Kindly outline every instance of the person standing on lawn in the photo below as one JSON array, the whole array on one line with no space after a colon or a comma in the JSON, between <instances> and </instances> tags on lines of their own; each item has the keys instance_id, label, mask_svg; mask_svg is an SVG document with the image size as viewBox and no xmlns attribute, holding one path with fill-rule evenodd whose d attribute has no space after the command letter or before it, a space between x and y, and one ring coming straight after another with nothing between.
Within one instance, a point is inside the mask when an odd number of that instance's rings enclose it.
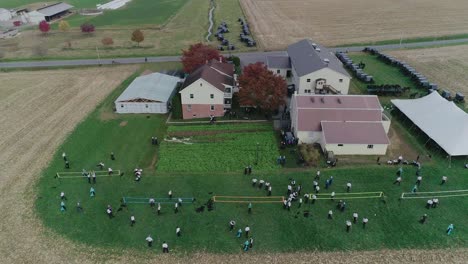
<instances>
[{"instance_id":1,"label":"person standing on lawn","mask_svg":"<svg viewBox=\"0 0 468 264\"><path fill-rule=\"evenodd\" d=\"M153 239L150 234L146 237L145 241L146 239L148 246L148 247L152 247Z\"/></svg>"}]
</instances>

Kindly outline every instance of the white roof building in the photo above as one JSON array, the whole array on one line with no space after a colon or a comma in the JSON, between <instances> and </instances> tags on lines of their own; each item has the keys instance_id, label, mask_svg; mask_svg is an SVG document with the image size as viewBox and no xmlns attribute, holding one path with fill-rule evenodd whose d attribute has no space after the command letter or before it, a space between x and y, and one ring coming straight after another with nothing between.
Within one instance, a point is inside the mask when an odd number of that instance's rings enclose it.
<instances>
[{"instance_id":1,"label":"white roof building","mask_svg":"<svg viewBox=\"0 0 468 264\"><path fill-rule=\"evenodd\" d=\"M115 101L116 113L166 113L169 111L168 106L170 103L172 96L176 93L176 88L180 80L178 77L176 77L160 73L154 73L138 77L137 77Z\"/></svg>"}]
</instances>

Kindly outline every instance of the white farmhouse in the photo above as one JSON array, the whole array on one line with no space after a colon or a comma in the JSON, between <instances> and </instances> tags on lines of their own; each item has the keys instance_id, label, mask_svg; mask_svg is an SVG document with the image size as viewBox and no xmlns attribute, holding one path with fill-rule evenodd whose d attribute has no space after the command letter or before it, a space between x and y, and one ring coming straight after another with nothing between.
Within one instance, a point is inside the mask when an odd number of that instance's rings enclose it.
<instances>
[{"instance_id":1,"label":"white farmhouse","mask_svg":"<svg viewBox=\"0 0 468 264\"><path fill-rule=\"evenodd\" d=\"M177 86L180 80L178 77L176 77L160 73L154 73L142 76L135 79L117 99L115 102L116 113L167 113L169 110L169 106L172 98L176 91Z\"/></svg>"},{"instance_id":2,"label":"white farmhouse","mask_svg":"<svg viewBox=\"0 0 468 264\"><path fill-rule=\"evenodd\" d=\"M293 84L297 93L302 94L348 94L351 77L345 69L343 65L333 53L321 45L314 43L308 39L304 39L287 47L288 56L267 56L267 65L269 70L287 79L289 83Z\"/></svg>"}]
</instances>

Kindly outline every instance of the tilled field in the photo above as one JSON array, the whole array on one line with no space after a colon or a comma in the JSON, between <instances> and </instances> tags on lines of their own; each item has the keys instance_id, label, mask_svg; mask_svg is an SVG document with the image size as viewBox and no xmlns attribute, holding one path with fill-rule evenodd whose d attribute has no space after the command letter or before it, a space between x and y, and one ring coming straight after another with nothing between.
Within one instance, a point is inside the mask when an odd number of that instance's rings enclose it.
<instances>
[{"instance_id":1,"label":"tilled field","mask_svg":"<svg viewBox=\"0 0 468 264\"><path fill-rule=\"evenodd\" d=\"M311 0L307 1L301 0L240 0L244 10L255 32L256 37L266 49L281 49L298 40L308 38L325 45L338 45L356 43L365 43L382 40L390 40L432 36L441 36L468 33L468 1L462 0L439 1L435 0L383 0L379 1L365 0L346 1L340 0Z\"/></svg>"}]
</instances>

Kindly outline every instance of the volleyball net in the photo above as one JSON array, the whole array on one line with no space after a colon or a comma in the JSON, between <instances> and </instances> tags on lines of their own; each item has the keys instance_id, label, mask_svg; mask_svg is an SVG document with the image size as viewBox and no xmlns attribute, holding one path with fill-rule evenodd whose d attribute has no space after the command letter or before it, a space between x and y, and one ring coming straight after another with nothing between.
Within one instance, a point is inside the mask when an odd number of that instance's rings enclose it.
<instances>
[{"instance_id":1,"label":"volleyball net","mask_svg":"<svg viewBox=\"0 0 468 264\"><path fill-rule=\"evenodd\" d=\"M416 193L410 192L404 192L402 193L400 198L403 199L430 199L434 198L455 197L463 197L468 196L468 190L452 190L448 191L443 191L423 192L414 192Z\"/></svg>"},{"instance_id":2,"label":"volleyball net","mask_svg":"<svg viewBox=\"0 0 468 264\"><path fill-rule=\"evenodd\" d=\"M68 178L87 178L87 175L92 172L91 171L87 171L83 170L85 171L75 172L57 172L56 174L56 178L61 178L59 179ZM120 176L121 172L120 170L113 170L113 173L111 174L110 175L108 171L94 171L96 177L105 177Z\"/></svg>"},{"instance_id":3,"label":"volleyball net","mask_svg":"<svg viewBox=\"0 0 468 264\"><path fill-rule=\"evenodd\" d=\"M353 199L370 199L383 198L384 196L384 192L380 191L378 192L363 192L347 193L349 192L343 193L337 193L332 197L331 193L318 193L320 194L311 193L309 196L310 200L314 194L317 198L317 200L323 200L327 199L329 200L333 198L334 199L344 200L345 198L346 200Z\"/></svg>"},{"instance_id":4,"label":"volleyball net","mask_svg":"<svg viewBox=\"0 0 468 264\"><path fill-rule=\"evenodd\" d=\"M285 197L281 196L221 196L217 195L212 197L214 202L217 203L283 203Z\"/></svg>"},{"instance_id":5,"label":"volleyball net","mask_svg":"<svg viewBox=\"0 0 468 264\"><path fill-rule=\"evenodd\" d=\"M150 204L150 199L154 199L154 201L157 205L157 203L164 204L173 204L180 201L178 200L181 199L183 204L192 204L195 200L195 198L191 197L186 198L188 197L183 198L179 197L168 198L154 197L123 197L123 202L126 204Z\"/></svg>"}]
</instances>

